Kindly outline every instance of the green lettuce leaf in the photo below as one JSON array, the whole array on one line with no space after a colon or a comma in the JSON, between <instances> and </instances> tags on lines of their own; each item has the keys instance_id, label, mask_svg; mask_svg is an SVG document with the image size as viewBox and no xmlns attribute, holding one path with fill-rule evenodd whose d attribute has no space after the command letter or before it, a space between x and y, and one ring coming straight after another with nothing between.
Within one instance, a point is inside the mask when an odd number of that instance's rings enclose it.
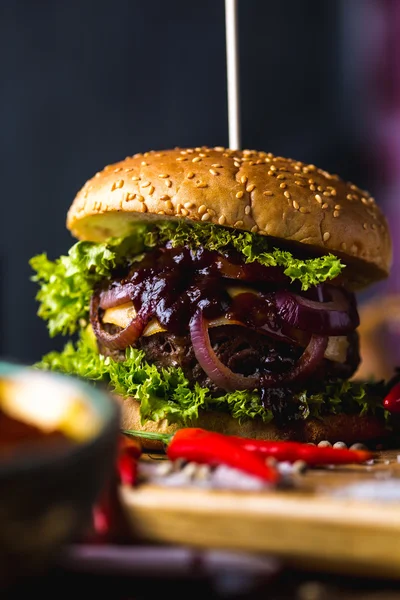
<instances>
[{"instance_id":1,"label":"green lettuce leaf","mask_svg":"<svg viewBox=\"0 0 400 600\"><path fill-rule=\"evenodd\" d=\"M196 419L200 409L222 411L230 414L241 422L250 419L259 419L269 423L273 418L272 413L262 407L259 395L255 392L239 391L226 394L216 398L211 396L209 390L198 385L191 386L180 368L161 369L149 364L145 361L143 352L132 348L127 348L125 361L117 362L98 353L95 339L89 327L81 332L80 338L75 345L69 341L62 352L52 352L43 357L34 367L40 369L56 371L103 383L111 392L123 397L135 396L140 402L142 422L166 419L170 422L189 424ZM326 414L335 414L344 412L364 415L381 410L382 395L372 385L346 381L341 381L334 384L329 384L323 392L314 394L303 391L294 398L300 405L301 418L316 417Z\"/></svg>"},{"instance_id":2,"label":"green lettuce leaf","mask_svg":"<svg viewBox=\"0 0 400 600\"><path fill-rule=\"evenodd\" d=\"M338 276L344 266L338 258L330 254L325 256L306 260L297 259L289 252L276 248L268 249L266 239L261 236L204 223L198 224L167 222L150 225L146 224L135 224L132 234L126 238L112 239L105 243L97 243L82 241L72 246L67 255L52 261L44 254L37 255L30 260L30 266L36 272L32 278L40 287L35 299L39 302L38 315L47 322L50 336L72 334L85 325L88 318L90 298L94 287L105 278L109 277L117 267L132 263L140 258L145 251L168 242L173 246L187 244L194 250L202 246L209 250L214 250L221 253L233 248L242 254L247 262L258 262L267 266L281 266L288 277L293 281L299 281L303 290Z\"/></svg>"}]
</instances>

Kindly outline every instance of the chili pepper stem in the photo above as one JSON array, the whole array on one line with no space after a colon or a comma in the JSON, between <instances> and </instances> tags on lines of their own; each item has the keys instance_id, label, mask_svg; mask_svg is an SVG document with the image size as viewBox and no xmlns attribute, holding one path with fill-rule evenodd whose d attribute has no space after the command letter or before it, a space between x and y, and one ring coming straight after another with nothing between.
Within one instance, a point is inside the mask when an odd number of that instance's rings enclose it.
<instances>
[{"instance_id":1,"label":"chili pepper stem","mask_svg":"<svg viewBox=\"0 0 400 600\"><path fill-rule=\"evenodd\" d=\"M173 438L174 434L165 434L152 432L148 432L136 430L121 429L121 433L129 436L143 438L162 442L167 445L168 445Z\"/></svg>"}]
</instances>

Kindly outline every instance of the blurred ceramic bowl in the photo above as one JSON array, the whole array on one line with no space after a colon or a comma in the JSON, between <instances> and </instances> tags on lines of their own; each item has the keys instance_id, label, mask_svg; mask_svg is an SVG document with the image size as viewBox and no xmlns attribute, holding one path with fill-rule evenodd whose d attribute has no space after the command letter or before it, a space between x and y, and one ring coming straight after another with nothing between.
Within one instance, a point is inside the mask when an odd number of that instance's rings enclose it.
<instances>
[{"instance_id":1,"label":"blurred ceramic bowl","mask_svg":"<svg viewBox=\"0 0 400 600\"><path fill-rule=\"evenodd\" d=\"M117 403L105 392L88 383L68 376L38 370L6 361L0 361L0 415L7 415L3 422L3 434L0 427L0 437L3 441L0 451L0 584L7 584L27 575L39 573L49 567L63 545L73 540L91 519L91 509L112 471L116 453L119 428L119 411ZM16 424L20 418L46 433L42 440L33 440L23 436L9 449L4 452L4 433L10 430L8 419L10 415ZM55 429L63 432L63 443L48 434Z\"/></svg>"}]
</instances>

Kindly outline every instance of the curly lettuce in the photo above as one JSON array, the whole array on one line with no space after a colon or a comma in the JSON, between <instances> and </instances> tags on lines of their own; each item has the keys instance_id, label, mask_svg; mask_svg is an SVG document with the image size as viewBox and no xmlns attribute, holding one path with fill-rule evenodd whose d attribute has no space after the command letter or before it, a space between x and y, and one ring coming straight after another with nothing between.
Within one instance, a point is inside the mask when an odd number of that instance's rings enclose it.
<instances>
[{"instance_id":1,"label":"curly lettuce","mask_svg":"<svg viewBox=\"0 0 400 600\"><path fill-rule=\"evenodd\" d=\"M175 247L186 243L194 250L201 247L222 253L230 249L234 249L242 254L247 263L256 261L265 266L280 266L291 280L299 282L303 290L334 278L340 274L344 266L338 258L330 254L320 257L303 260L295 257L288 251L277 248L268 249L266 238L247 232L228 229L205 223L200 225L195 223L189 224L170 221L156 224L136 224L129 237L112 239L105 243L81 241L72 246L67 255L53 261L49 260L46 254L40 254L30 259L30 266L36 273L31 279L40 285L36 298L39 303L38 315L47 322L50 336L63 335L71 335L85 325L88 317L90 300L94 287L101 281L110 276L115 269L133 261L144 252L168 242Z\"/></svg>"},{"instance_id":2,"label":"curly lettuce","mask_svg":"<svg viewBox=\"0 0 400 600\"><path fill-rule=\"evenodd\" d=\"M120 362L99 354L93 334L89 327L81 331L80 339L76 343L68 342L62 352L49 352L35 367L39 369L56 371L96 382L103 382L111 392L123 397L134 397L139 400L142 422L166 419L170 422L189 424L197 419L200 410L215 410L229 413L240 422L250 419L259 419L265 422L273 421L273 413L262 406L259 395L256 391L238 391L213 398L208 389L197 384L191 385L180 368L160 368L146 362L143 352L133 348L127 348L125 360ZM381 402L381 390L375 389L374 385L348 381L342 381L329 385L320 393L298 392L293 401L299 403L300 418L316 417L327 414L347 413L364 415L382 411Z\"/></svg>"}]
</instances>

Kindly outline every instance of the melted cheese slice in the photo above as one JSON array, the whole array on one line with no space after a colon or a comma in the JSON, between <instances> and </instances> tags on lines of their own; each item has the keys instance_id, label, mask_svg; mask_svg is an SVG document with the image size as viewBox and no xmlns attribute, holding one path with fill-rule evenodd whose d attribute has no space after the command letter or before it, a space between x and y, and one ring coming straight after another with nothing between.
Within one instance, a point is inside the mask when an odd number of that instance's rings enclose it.
<instances>
[{"instance_id":1,"label":"melted cheese slice","mask_svg":"<svg viewBox=\"0 0 400 600\"><path fill-rule=\"evenodd\" d=\"M136 316L136 311L132 302L128 302L119 306L107 309L104 314L102 319L103 323L113 324L123 328L127 327L132 319ZM328 343L324 356L328 359L336 362L345 363L347 354L348 345L347 336L329 336ZM144 329L143 336L149 336L160 332L167 331L161 325L157 319L153 318ZM209 321L209 327L214 327L224 325L244 325L240 321L234 320L229 320L224 317L220 317ZM250 288L240 287L230 287L226 289L232 298L242 293L252 293L257 294L258 292Z\"/></svg>"}]
</instances>

